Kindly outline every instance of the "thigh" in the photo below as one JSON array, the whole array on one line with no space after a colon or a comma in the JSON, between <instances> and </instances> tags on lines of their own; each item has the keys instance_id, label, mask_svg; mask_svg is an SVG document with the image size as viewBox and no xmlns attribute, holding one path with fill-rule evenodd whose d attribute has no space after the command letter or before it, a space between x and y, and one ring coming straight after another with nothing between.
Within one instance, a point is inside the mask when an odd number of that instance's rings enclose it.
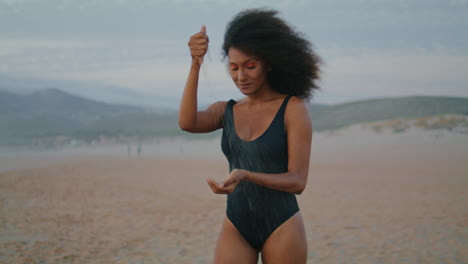
<instances>
[{"instance_id":1,"label":"thigh","mask_svg":"<svg viewBox=\"0 0 468 264\"><path fill-rule=\"evenodd\" d=\"M298 212L290 218L272 233L265 243L262 250L262 262L265 264L277 264L275 263L287 264L291 263L298 264L305 264L307 261L307 243L304 226L301 214L302 213Z\"/></svg>"},{"instance_id":2,"label":"thigh","mask_svg":"<svg viewBox=\"0 0 468 264\"><path fill-rule=\"evenodd\" d=\"M258 260L258 252L252 248L227 217L225 216L219 237L217 242L214 259L214 264L229 264L231 263L236 264L240 263L251 264L249 263L256 264Z\"/></svg>"}]
</instances>

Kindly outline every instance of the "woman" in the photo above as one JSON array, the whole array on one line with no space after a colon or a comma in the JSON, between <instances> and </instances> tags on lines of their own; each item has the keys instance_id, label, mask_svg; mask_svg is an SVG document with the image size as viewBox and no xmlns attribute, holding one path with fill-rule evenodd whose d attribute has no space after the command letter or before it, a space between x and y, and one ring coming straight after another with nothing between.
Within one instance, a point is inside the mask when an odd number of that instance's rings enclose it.
<instances>
[{"instance_id":1,"label":"woman","mask_svg":"<svg viewBox=\"0 0 468 264\"><path fill-rule=\"evenodd\" d=\"M241 12L228 24L224 39L223 50L224 58L228 59L229 72L235 84L246 97L237 102L233 100L213 103L204 111L197 111L197 89L200 66L207 51L209 41L204 25L200 32L191 37L189 43L192 59L191 67L181 102L179 118L179 125L183 130L195 133L204 133L223 128L222 149L229 162L230 174L222 183L210 178L206 181L215 194L227 194L227 209L215 252L214 263L257 263L260 251L263 263L306 263L307 255L307 244L303 222L295 196L303 192L307 181L311 144L312 127L305 100L311 97L313 89L318 88L315 82L318 78L320 58L312 51L310 43L293 30L271 10L254 9Z\"/></svg>"}]
</instances>

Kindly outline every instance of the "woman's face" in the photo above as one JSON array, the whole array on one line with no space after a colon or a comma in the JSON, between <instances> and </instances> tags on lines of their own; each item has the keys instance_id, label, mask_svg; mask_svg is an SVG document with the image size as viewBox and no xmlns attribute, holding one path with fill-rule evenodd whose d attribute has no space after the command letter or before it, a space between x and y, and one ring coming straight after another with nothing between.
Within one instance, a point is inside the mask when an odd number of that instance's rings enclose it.
<instances>
[{"instance_id":1,"label":"woman's face","mask_svg":"<svg viewBox=\"0 0 468 264\"><path fill-rule=\"evenodd\" d=\"M228 52L229 64L229 72L234 82L243 94L248 95L256 92L262 89L268 89L269 87L267 79L268 66L261 60L257 57L252 55L247 54L238 49L231 47Z\"/></svg>"}]
</instances>

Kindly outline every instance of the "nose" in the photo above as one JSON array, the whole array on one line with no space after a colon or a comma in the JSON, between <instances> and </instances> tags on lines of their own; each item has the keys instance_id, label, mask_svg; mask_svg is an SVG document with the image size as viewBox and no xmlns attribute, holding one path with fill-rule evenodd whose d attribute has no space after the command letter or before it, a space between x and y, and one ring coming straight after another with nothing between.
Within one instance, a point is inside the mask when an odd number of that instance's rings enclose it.
<instances>
[{"instance_id":1,"label":"nose","mask_svg":"<svg viewBox=\"0 0 468 264\"><path fill-rule=\"evenodd\" d=\"M243 68L239 68L238 71L238 79L239 81L246 80L247 78L247 76Z\"/></svg>"}]
</instances>

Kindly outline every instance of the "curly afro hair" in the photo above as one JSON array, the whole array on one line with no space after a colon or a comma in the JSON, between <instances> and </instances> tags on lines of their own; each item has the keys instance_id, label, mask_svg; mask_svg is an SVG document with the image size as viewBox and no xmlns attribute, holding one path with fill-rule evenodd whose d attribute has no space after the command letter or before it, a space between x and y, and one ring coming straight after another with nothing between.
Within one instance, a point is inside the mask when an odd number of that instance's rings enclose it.
<instances>
[{"instance_id":1,"label":"curly afro hair","mask_svg":"<svg viewBox=\"0 0 468 264\"><path fill-rule=\"evenodd\" d=\"M301 33L297 32L293 29L283 20L277 17L277 11L264 9L249 9L241 12L234 17L227 25L222 48L223 50L223 58L226 59L230 48L234 47L248 54L253 54L259 57L267 63L271 65L271 69L268 73L267 79L272 89L282 94L294 95L308 100L312 97L314 89L319 89L317 83L319 76L321 60L319 56L313 52L312 44L303 37Z\"/></svg>"}]
</instances>

